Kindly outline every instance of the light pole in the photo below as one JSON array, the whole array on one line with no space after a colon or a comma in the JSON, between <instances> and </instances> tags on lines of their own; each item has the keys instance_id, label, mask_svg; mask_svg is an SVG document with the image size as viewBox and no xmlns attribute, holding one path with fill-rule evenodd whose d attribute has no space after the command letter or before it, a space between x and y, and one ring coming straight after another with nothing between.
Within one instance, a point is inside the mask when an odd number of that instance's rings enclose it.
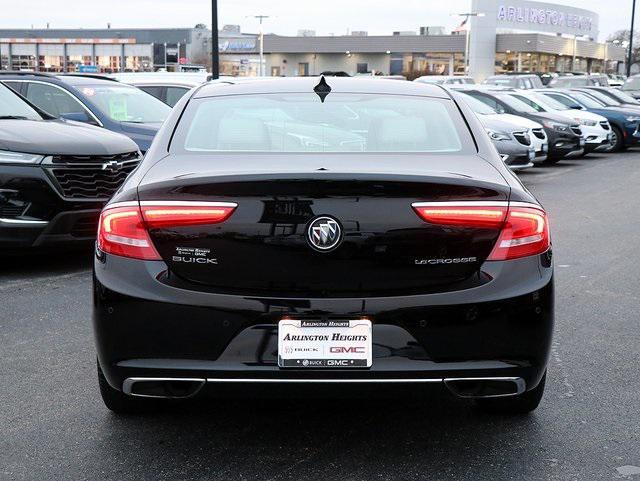
<instances>
[{"instance_id":1,"label":"light pole","mask_svg":"<svg viewBox=\"0 0 640 481\"><path fill-rule=\"evenodd\" d=\"M633 51L633 42L634 24L636 4L636 0L632 0L631 24L630 29L629 46L628 59L626 72L628 78L631 74L631 67Z\"/></svg>"},{"instance_id":2,"label":"light pole","mask_svg":"<svg viewBox=\"0 0 640 481\"><path fill-rule=\"evenodd\" d=\"M468 76L469 64L469 59L470 37L470 26L469 17L484 17L486 13L480 12L468 12L464 13L454 14L460 17L465 17L463 24L467 27L465 30L465 44L464 67L464 74Z\"/></svg>"},{"instance_id":3,"label":"light pole","mask_svg":"<svg viewBox=\"0 0 640 481\"><path fill-rule=\"evenodd\" d=\"M211 30L212 34L211 47L211 58L212 64L211 75L212 79L219 79L219 52L218 29L217 2L217 0L212 0L212 23Z\"/></svg>"},{"instance_id":4,"label":"light pole","mask_svg":"<svg viewBox=\"0 0 640 481\"><path fill-rule=\"evenodd\" d=\"M270 18L270 16L264 15L255 15L251 17L259 20L259 53L260 61L259 76L265 76L264 69L264 41L262 24L264 19Z\"/></svg>"}]
</instances>

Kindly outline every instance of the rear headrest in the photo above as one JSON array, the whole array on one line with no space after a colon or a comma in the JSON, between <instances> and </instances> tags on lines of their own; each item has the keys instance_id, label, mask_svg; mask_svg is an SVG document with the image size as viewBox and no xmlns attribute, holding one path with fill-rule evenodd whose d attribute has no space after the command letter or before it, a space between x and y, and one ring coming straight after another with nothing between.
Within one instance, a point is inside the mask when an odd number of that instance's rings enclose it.
<instances>
[{"instance_id":1,"label":"rear headrest","mask_svg":"<svg viewBox=\"0 0 640 481\"><path fill-rule=\"evenodd\" d=\"M368 139L368 150L395 151L412 150L425 149L429 147L429 140L426 123L424 119L420 117L405 117L401 118L385 118L374 121L369 128Z\"/></svg>"},{"instance_id":2,"label":"rear headrest","mask_svg":"<svg viewBox=\"0 0 640 481\"><path fill-rule=\"evenodd\" d=\"M224 118L219 122L217 138L219 150L254 150L267 151L271 150L271 146L268 129L262 121L257 119L241 118Z\"/></svg>"}]
</instances>

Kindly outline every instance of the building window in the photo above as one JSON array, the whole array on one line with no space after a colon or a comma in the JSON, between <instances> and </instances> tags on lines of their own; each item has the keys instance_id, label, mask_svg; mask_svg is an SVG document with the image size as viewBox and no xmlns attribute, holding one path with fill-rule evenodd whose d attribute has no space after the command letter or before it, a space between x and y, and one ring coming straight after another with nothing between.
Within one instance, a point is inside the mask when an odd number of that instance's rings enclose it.
<instances>
[{"instance_id":1,"label":"building window","mask_svg":"<svg viewBox=\"0 0 640 481\"><path fill-rule=\"evenodd\" d=\"M64 68L64 56L39 55L39 70L46 72L63 72Z\"/></svg>"},{"instance_id":2,"label":"building window","mask_svg":"<svg viewBox=\"0 0 640 481\"><path fill-rule=\"evenodd\" d=\"M357 63L357 73L362 74L366 73L369 71L368 68L368 63Z\"/></svg>"},{"instance_id":3,"label":"building window","mask_svg":"<svg viewBox=\"0 0 640 481\"><path fill-rule=\"evenodd\" d=\"M298 76L308 76L309 74L309 63L307 62L300 62L302 63L298 63Z\"/></svg>"}]
</instances>

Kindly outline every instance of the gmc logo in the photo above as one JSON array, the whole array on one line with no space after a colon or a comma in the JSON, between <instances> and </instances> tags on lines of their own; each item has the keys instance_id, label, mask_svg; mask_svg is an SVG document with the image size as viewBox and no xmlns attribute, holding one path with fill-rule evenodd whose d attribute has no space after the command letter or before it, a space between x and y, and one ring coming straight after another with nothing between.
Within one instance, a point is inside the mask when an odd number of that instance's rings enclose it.
<instances>
[{"instance_id":1,"label":"gmc logo","mask_svg":"<svg viewBox=\"0 0 640 481\"><path fill-rule=\"evenodd\" d=\"M337 346L339 347L330 347L329 349L331 353L339 354L340 353L364 354L365 352L365 348L360 346L361 347L341 347Z\"/></svg>"}]
</instances>

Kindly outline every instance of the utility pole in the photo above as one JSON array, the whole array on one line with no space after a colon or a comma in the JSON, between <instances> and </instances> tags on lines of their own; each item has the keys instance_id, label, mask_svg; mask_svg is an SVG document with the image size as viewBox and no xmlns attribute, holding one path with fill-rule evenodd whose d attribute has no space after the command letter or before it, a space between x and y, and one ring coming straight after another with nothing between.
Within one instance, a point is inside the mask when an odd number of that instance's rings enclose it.
<instances>
[{"instance_id":1,"label":"utility pole","mask_svg":"<svg viewBox=\"0 0 640 481\"><path fill-rule=\"evenodd\" d=\"M632 4L631 25L630 29L629 48L627 66L626 73L628 78L631 74L631 68L633 52L633 44L634 24L636 5L636 0L632 0Z\"/></svg>"},{"instance_id":2,"label":"utility pole","mask_svg":"<svg viewBox=\"0 0 640 481\"><path fill-rule=\"evenodd\" d=\"M264 43L263 28L262 26L264 18L265 19L271 18L266 15L254 15L253 18L258 19L260 27L259 28L259 57L260 61L259 76L265 76L264 67Z\"/></svg>"},{"instance_id":3,"label":"utility pole","mask_svg":"<svg viewBox=\"0 0 640 481\"><path fill-rule=\"evenodd\" d=\"M211 30L212 34L211 41L211 79L219 79L219 52L218 29L217 2L217 0L211 0L212 2L211 6L212 12L212 21Z\"/></svg>"}]
</instances>

